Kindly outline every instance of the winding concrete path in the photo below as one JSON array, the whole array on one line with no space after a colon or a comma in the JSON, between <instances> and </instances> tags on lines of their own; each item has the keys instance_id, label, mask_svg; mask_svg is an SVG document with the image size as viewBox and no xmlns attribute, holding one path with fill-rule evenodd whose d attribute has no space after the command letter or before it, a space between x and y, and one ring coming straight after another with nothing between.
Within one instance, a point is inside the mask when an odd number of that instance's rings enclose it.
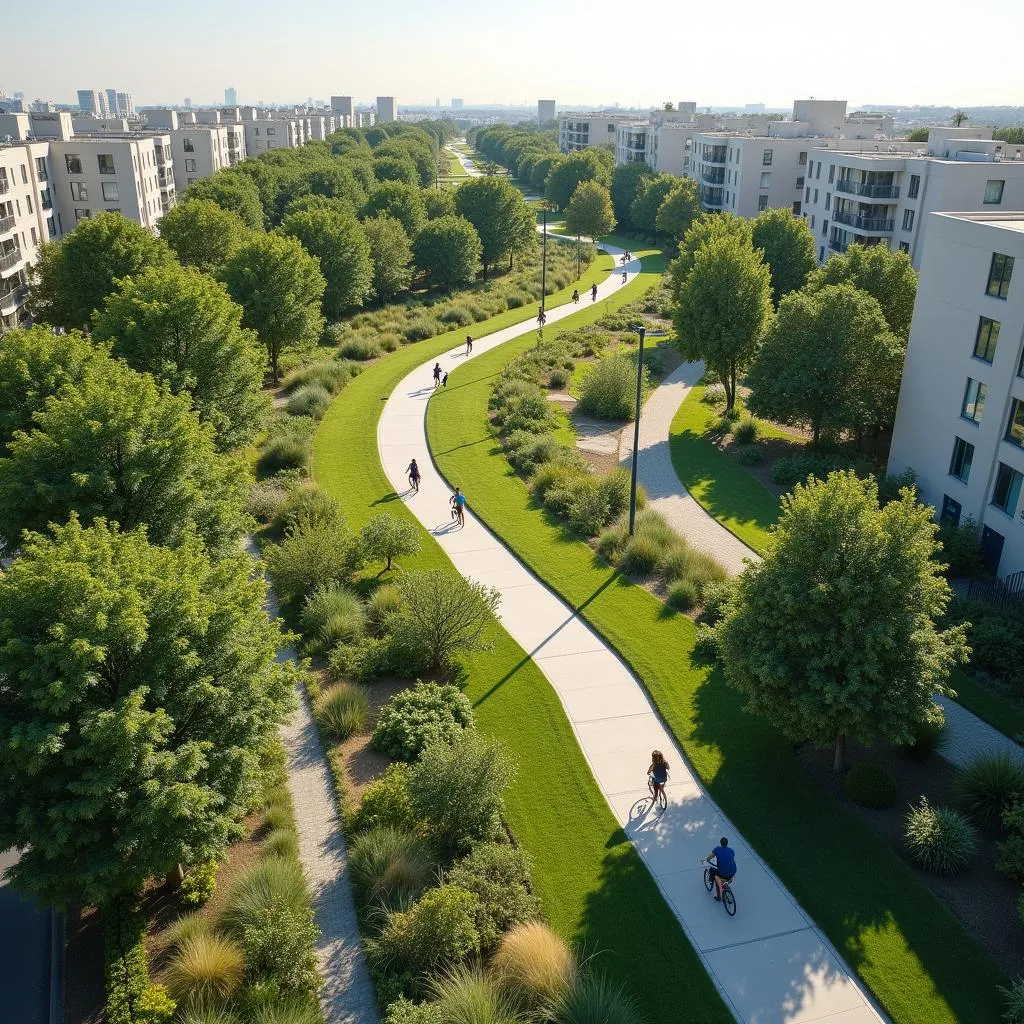
<instances>
[{"instance_id":1,"label":"winding concrete path","mask_svg":"<svg viewBox=\"0 0 1024 1024\"><path fill-rule=\"evenodd\" d=\"M433 466L426 438L425 415L432 389L431 360L409 374L387 399L378 427L378 446L383 467L395 489L464 575L501 591L501 624L535 661L559 695L577 739L604 796L650 870L736 1019L747 1024L812 1024L875 1024L882 1019L831 945L703 789L633 675L592 629L522 565L469 511L464 529L455 528L448 515L449 487ZM730 919L704 889L700 860L725 833L736 850L739 870L737 916ZM668 792L669 806L661 816L647 816L643 810L648 795L641 768L652 748L664 750L674 769ZM533 328L527 323L475 340L473 355L479 355ZM405 468L414 457L424 470L420 490L414 495L408 491ZM439 358L444 370L455 370L467 357L462 346ZM622 287L621 274L614 274L598 288L605 298ZM549 311L549 325L577 310L569 304ZM627 263L627 277L635 276L640 261Z\"/></svg>"}]
</instances>

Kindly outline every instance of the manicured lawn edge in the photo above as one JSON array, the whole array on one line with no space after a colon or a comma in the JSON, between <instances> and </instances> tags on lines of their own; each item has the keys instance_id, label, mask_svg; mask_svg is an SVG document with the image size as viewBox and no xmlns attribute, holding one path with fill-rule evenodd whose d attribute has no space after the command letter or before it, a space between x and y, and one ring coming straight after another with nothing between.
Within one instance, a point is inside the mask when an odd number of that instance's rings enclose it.
<instances>
[{"instance_id":1,"label":"manicured lawn edge","mask_svg":"<svg viewBox=\"0 0 1024 1024\"><path fill-rule=\"evenodd\" d=\"M727 688L719 670L705 668L692 660L695 626L642 589L627 582L533 502L522 481L512 472L486 425L487 400L496 372L533 341L520 337L454 370L447 392L434 398L428 410L428 436L436 463L447 479L465 487L472 510L547 584L569 602L615 648L642 681L714 799L738 825L881 1002L897 1024L1000 1020L1004 1005L996 987L1007 982L1003 974L954 917L872 830L819 788L798 763L788 742L769 724L744 713L736 693Z\"/></svg>"},{"instance_id":2,"label":"manicured lawn edge","mask_svg":"<svg viewBox=\"0 0 1024 1024\"><path fill-rule=\"evenodd\" d=\"M678 922L600 794L557 697L537 667L505 631L497 627L492 651L475 656L469 666L466 692L475 705L479 728L507 742L520 768L507 802L507 817L520 842L534 859L534 884L553 926L598 956L598 967L628 985L648 1021L677 1020L680 1005L688 1008L688 1020L724 1024L732 1019ZM380 465L375 432L384 400L412 368L461 343L465 332L460 330L400 350L369 366L347 386L325 416L314 439L314 476L321 487L340 501L350 525L357 529L376 512L385 511L416 524L424 544L418 557L401 562L407 569L451 566L442 549L397 498ZM611 258L601 256L582 279L548 300L549 307L567 301L574 286L582 290L611 270ZM474 326L475 337L533 317L530 310L516 310ZM641 292L647 281L621 290L625 301ZM603 302L577 315L598 317L606 310Z\"/></svg>"}]
</instances>

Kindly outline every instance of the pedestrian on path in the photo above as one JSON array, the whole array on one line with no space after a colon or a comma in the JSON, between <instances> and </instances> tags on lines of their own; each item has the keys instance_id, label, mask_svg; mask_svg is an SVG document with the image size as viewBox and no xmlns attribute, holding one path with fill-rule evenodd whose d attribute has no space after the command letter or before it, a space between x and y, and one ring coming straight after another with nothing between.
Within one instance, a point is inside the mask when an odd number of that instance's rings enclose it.
<instances>
[{"instance_id":1,"label":"pedestrian on path","mask_svg":"<svg viewBox=\"0 0 1024 1024\"><path fill-rule=\"evenodd\" d=\"M435 364L433 371L433 377L435 390L439 385L441 380L442 372L439 362Z\"/></svg>"},{"instance_id":2,"label":"pedestrian on path","mask_svg":"<svg viewBox=\"0 0 1024 1024\"><path fill-rule=\"evenodd\" d=\"M450 500L450 504L452 509L452 516L453 520L457 521L460 527L464 527L464 513L466 502L465 496L457 486L454 493Z\"/></svg>"},{"instance_id":3,"label":"pedestrian on path","mask_svg":"<svg viewBox=\"0 0 1024 1024\"><path fill-rule=\"evenodd\" d=\"M546 322L546 315L543 307L539 307L538 311L537 320L540 327L544 326Z\"/></svg>"},{"instance_id":4,"label":"pedestrian on path","mask_svg":"<svg viewBox=\"0 0 1024 1024\"><path fill-rule=\"evenodd\" d=\"M421 477L420 471L416 459L413 457L407 470L408 479L413 490L418 493Z\"/></svg>"},{"instance_id":5,"label":"pedestrian on path","mask_svg":"<svg viewBox=\"0 0 1024 1024\"><path fill-rule=\"evenodd\" d=\"M593 283L591 290L591 294L592 302L595 302L597 297L598 288L596 283Z\"/></svg>"},{"instance_id":6,"label":"pedestrian on path","mask_svg":"<svg viewBox=\"0 0 1024 1024\"><path fill-rule=\"evenodd\" d=\"M627 281L627 271L623 268L622 275L622 282L624 285Z\"/></svg>"},{"instance_id":7,"label":"pedestrian on path","mask_svg":"<svg viewBox=\"0 0 1024 1024\"><path fill-rule=\"evenodd\" d=\"M578 289L574 289L572 296L572 302L575 304L579 304L580 298Z\"/></svg>"},{"instance_id":8,"label":"pedestrian on path","mask_svg":"<svg viewBox=\"0 0 1024 1024\"><path fill-rule=\"evenodd\" d=\"M466 341L466 356L468 356L472 353L473 347L473 340L471 336L467 334Z\"/></svg>"},{"instance_id":9,"label":"pedestrian on path","mask_svg":"<svg viewBox=\"0 0 1024 1024\"><path fill-rule=\"evenodd\" d=\"M442 379L442 386L446 388L448 381L448 376L449 376L447 372L445 372Z\"/></svg>"}]
</instances>

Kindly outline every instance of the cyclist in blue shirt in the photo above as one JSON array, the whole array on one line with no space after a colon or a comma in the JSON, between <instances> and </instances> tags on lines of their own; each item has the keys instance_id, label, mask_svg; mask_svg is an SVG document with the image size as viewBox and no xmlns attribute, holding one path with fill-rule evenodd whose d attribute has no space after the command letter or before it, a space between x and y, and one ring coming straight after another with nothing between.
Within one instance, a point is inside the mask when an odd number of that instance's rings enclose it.
<instances>
[{"instance_id":1,"label":"cyclist in blue shirt","mask_svg":"<svg viewBox=\"0 0 1024 1024\"><path fill-rule=\"evenodd\" d=\"M710 876L715 883L716 889L715 901L721 901L722 882L731 882L736 874L735 852L728 846L728 841L727 837L722 837L719 845L707 856L706 861L714 860L714 865L709 867Z\"/></svg>"}]
</instances>

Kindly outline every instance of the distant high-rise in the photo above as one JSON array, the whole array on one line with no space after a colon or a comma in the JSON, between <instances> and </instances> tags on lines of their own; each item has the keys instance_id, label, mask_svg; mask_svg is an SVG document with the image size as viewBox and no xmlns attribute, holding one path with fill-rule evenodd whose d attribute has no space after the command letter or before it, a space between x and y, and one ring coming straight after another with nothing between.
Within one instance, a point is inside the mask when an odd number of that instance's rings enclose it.
<instances>
[{"instance_id":1,"label":"distant high-rise","mask_svg":"<svg viewBox=\"0 0 1024 1024\"><path fill-rule=\"evenodd\" d=\"M541 124L554 121L556 116L556 100L538 100L538 119Z\"/></svg>"},{"instance_id":2,"label":"distant high-rise","mask_svg":"<svg viewBox=\"0 0 1024 1024\"><path fill-rule=\"evenodd\" d=\"M441 104L440 105L440 100L439 98L435 98L435 108L440 108Z\"/></svg>"},{"instance_id":3,"label":"distant high-rise","mask_svg":"<svg viewBox=\"0 0 1024 1024\"><path fill-rule=\"evenodd\" d=\"M451 103L451 107L453 111L458 110L462 110L464 106L463 98L452 98Z\"/></svg>"},{"instance_id":4,"label":"distant high-rise","mask_svg":"<svg viewBox=\"0 0 1024 1024\"><path fill-rule=\"evenodd\" d=\"M225 106L233 107L238 105L237 91L237 87L227 87L224 91L224 100Z\"/></svg>"},{"instance_id":5,"label":"distant high-rise","mask_svg":"<svg viewBox=\"0 0 1024 1024\"><path fill-rule=\"evenodd\" d=\"M397 104L394 96L378 96L376 102L376 120L378 123L385 122L392 122L397 121Z\"/></svg>"},{"instance_id":6,"label":"distant high-rise","mask_svg":"<svg viewBox=\"0 0 1024 1024\"><path fill-rule=\"evenodd\" d=\"M118 106L117 93L116 89L107 88L105 92L107 112L110 117L115 117L122 114Z\"/></svg>"},{"instance_id":7,"label":"distant high-rise","mask_svg":"<svg viewBox=\"0 0 1024 1024\"><path fill-rule=\"evenodd\" d=\"M117 92L117 104L122 117L134 117L136 113L132 94L125 92Z\"/></svg>"},{"instance_id":8,"label":"distant high-rise","mask_svg":"<svg viewBox=\"0 0 1024 1024\"><path fill-rule=\"evenodd\" d=\"M79 110L84 114L89 114L97 116L101 116L101 107L99 95L95 90L77 90L77 97Z\"/></svg>"},{"instance_id":9,"label":"distant high-rise","mask_svg":"<svg viewBox=\"0 0 1024 1024\"><path fill-rule=\"evenodd\" d=\"M183 104L186 109L191 109L192 105L192 101L191 98L186 96L184 99L184 104Z\"/></svg>"},{"instance_id":10,"label":"distant high-rise","mask_svg":"<svg viewBox=\"0 0 1024 1024\"><path fill-rule=\"evenodd\" d=\"M332 112L350 117L353 115L353 101L351 96L335 96L331 95L331 106Z\"/></svg>"}]
</instances>

